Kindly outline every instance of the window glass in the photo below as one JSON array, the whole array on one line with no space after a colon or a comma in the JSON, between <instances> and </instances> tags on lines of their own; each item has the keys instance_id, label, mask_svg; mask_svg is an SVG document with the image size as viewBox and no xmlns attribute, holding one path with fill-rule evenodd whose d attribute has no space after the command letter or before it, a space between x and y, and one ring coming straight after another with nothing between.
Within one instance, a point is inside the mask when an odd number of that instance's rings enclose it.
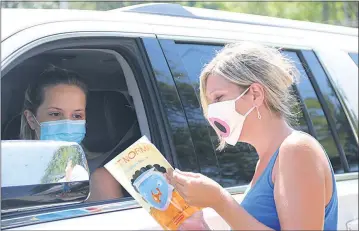
<instances>
[{"instance_id":1,"label":"window glass","mask_svg":"<svg viewBox=\"0 0 359 231\"><path fill-rule=\"evenodd\" d=\"M166 55L166 60L170 69L172 75L181 104L181 110L184 110L184 118L190 134L186 138L190 139L193 146L192 151L194 151L194 155L191 153L176 152L176 156L180 163L179 162L181 168L199 172L219 182L220 180L220 172L216 155L213 149L208 130L206 126L207 121L203 118L201 107L194 87L184 66L179 54L176 50L176 44L171 40L159 40L163 51ZM191 166L181 157L185 155L192 155L199 169L193 169L193 165Z\"/></svg>"},{"instance_id":2,"label":"window glass","mask_svg":"<svg viewBox=\"0 0 359 231\"><path fill-rule=\"evenodd\" d=\"M295 125L296 129L310 133L307 122L309 118L313 128L313 134L323 146L327 153L331 161L333 168L336 173L340 173L344 172L340 158L338 149L335 143L329 127L327 119L313 87L309 79L307 74L304 70L299 58L295 51L284 51L295 63L301 74L300 82L294 87L294 91L297 95L299 104L297 109L298 115L298 121ZM219 182L225 187L238 186L248 184L253 175L256 163L258 159L255 149L248 144L242 143L238 143L235 147L229 146L221 153L214 150L218 144L218 140L214 131L207 122L202 124L202 131L205 127L210 135L210 141L217 158L220 171L220 178ZM180 57L187 73L190 81L196 92L199 100L199 79L200 73L204 65L208 63L222 47L218 45L180 44L176 44L176 50ZM323 93L329 98L333 105L331 110L337 109L336 123L339 129L341 143L345 143L344 148L352 171L357 171L357 163L353 161L357 156L357 150L353 137L345 134L347 122L342 110L339 110L340 105L336 96L332 97L333 89L327 90ZM325 80L321 79L323 83L319 83L322 87L329 84ZM303 108L307 114L308 118L304 118ZM198 111L195 113L203 113ZM201 153L196 154L201 156Z\"/></svg>"},{"instance_id":3,"label":"window glass","mask_svg":"<svg viewBox=\"0 0 359 231\"><path fill-rule=\"evenodd\" d=\"M199 168L195 151L191 138L191 134L189 130L185 115L182 109L182 105L177 93L176 87L173 82L173 79L166 63L166 59L161 55L157 55L162 52L161 48L158 44L158 41L150 39L144 39L143 41L147 50L148 57L150 58L151 64L155 75L158 88L171 129L173 142L177 155L172 155L173 163L174 164L185 171L191 171L198 172Z\"/></svg>"},{"instance_id":4,"label":"window glass","mask_svg":"<svg viewBox=\"0 0 359 231\"><path fill-rule=\"evenodd\" d=\"M358 171L358 144L354 136L353 131L350 125L342 106L339 101L335 92L327 76L317 58L315 54L311 51L303 51L303 55L307 62L310 70L313 74L328 106L331 118L333 119L335 125L335 129L339 137L339 141L344 151L349 164L350 171Z\"/></svg>"},{"instance_id":5,"label":"window glass","mask_svg":"<svg viewBox=\"0 0 359 231\"><path fill-rule=\"evenodd\" d=\"M207 121L205 121L202 125L210 135L210 141L212 150L215 152L217 157L220 171L220 177L219 182L222 186L227 187L238 186L248 184L253 176L257 160L257 155L254 149L247 144L238 144L234 147L229 146L222 153L215 150L218 145L218 139L216 134ZM192 85L195 89L198 98L199 100L199 79L200 73L205 64L209 63L216 53L222 49L222 46L210 45L188 44L176 44L176 49L181 59ZM201 110L197 111L203 119L204 118Z\"/></svg>"},{"instance_id":6,"label":"window glass","mask_svg":"<svg viewBox=\"0 0 359 231\"><path fill-rule=\"evenodd\" d=\"M300 79L297 85L299 92L305 104L306 108L314 127L315 135L317 139L325 149L331 161L333 168L336 173L340 173L344 171L340 159L339 152L336 146L327 121L326 117L313 87L307 75L296 52L291 51L284 52L290 59L294 61L296 66L300 72Z\"/></svg>"},{"instance_id":7,"label":"window glass","mask_svg":"<svg viewBox=\"0 0 359 231\"><path fill-rule=\"evenodd\" d=\"M51 121L77 118L86 119L86 134L81 143L85 153L91 173L96 173L91 175L93 189L104 190L93 193L85 202L103 201L115 199L122 197L131 197L122 186L122 194L120 184L108 173L103 171L103 165L140 138L142 134L139 126L137 114L146 112L133 107L133 98L129 95L122 68L120 64L115 62L104 62L104 60L116 60L110 55L97 51L85 51L74 49L66 49L53 52L49 51L27 59L9 71L2 79L1 89L12 89L1 98L2 104L2 112L6 111L6 118L2 117L2 140L15 140L20 139L21 115L23 115L23 106L26 101L24 93L30 84L34 84L39 79L39 74L44 73L49 76L56 75L66 76L69 71L79 73L77 79L87 84L89 90L85 102L80 91L67 92L66 86L59 86L60 93L50 88L47 93L53 96L46 100L49 105L57 105L58 109L47 110L46 103L41 109L41 121ZM32 136L24 132L22 139L26 140L37 139L36 133ZM112 185L105 190L102 186L99 177ZM53 62L58 68L48 68L49 56L51 56ZM60 102L69 102L69 98L77 98L72 104L65 105ZM62 59L66 57L73 57L70 62L66 62ZM73 111L82 108L86 109L74 115ZM98 78L98 73L102 73L103 80ZM23 200L20 204L25 206L27 202ZM145 126L150 126L142 117ZM20 193L27 193L20 189ZM55 61L59 60L64 62Z\"/></svg>"},{"instance_id":8,"label":"window glass","mask_svg":"<svg viewBox=\"0 0 359 231\"><path fill-rule=\"evenodd\" d=\"M358 67L358 53L349 53L349 55L356 64Z\"/></svg>"},{"instance_id":9,"label":"window glass","mask_svg":"<svg viewBox=\"0 0 359 231\"><path fill-rule=\"evenodd\" d=\"M209 63L216 53L220 51L223 46L208 45L188 44L176 44L178 53L179 53L182 61L192 84L195 88L199 97L199 78L201 71L205 64Z\"/></svg>"}]
</instances>

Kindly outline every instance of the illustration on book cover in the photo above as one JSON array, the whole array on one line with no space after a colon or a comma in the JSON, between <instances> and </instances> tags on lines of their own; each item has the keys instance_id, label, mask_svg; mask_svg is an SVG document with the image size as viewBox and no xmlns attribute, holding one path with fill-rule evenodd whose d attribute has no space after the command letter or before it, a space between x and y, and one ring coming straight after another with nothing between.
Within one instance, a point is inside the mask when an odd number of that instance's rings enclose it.
<instances>
[{"instance_id":1,"label":"illustration on book cover","mask_svg":"<svg viewBox=\"0 0 359 231\"><path fill-rule=\"evenodd\" d=\"M167 180L165 175L169 169L173 169L157 148L144 136L104 166L116 179L150 214L165 230L177 230L184 221L200 209L196 207L189 206L181 196Z\"/></svg>"}]
</instances>

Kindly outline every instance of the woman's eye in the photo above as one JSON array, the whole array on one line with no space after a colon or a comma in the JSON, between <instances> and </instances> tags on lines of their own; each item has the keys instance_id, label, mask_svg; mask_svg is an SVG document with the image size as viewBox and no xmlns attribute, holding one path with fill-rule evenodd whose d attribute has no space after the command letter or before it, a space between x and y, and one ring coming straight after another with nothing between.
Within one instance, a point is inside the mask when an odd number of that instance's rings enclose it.
<instances>
[{"instance_id":1,"label":"woman's eye","mask_svg":"<svg viewBox=\"0 0 359 231\"><path fill-rule=\"evenodd\" d=\"M58 112L50 112L49 115L51 116L55 116L56 117L60 115L60 113Z\"/></svg>"},{"instance_id":2,"label":"woman's eye","mask_svg":"<svg viewBox=\"0 0 359 231\"><path fill-rule=\"evenodd\" d=\"M79 114L77 114L73 115L73 118L76 119L82 119L83 117L83 116Z\"/></svg>"},{"instance_id":3,"label":"woman's eye","mask_svg":"<svg viewBox=\"0 0 359 231\"><path fill-rule=\"evenodd\" d=\"M215 102L219 102L223 96L219 96L215 98Z\"/></svg>"}]
</instances>

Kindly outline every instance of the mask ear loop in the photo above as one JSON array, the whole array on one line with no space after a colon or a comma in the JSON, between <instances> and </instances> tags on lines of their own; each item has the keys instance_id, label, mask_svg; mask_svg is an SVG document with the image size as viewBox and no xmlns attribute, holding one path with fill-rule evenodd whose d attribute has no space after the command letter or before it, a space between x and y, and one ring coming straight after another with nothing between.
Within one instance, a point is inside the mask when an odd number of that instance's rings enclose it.
<instances>
[{"instance_id":1,"label":"mask ear loop","mask_svg":"<svg viewBox=\"0 0 359 231\"><path fill-rule=\"evenodd\" d=\"M250 87L248 87L242 94L235 99L235 101L236 101L243 96L249 91ZM253 111L255 107L253 107L243 116L246 117Z\"/></svg>"},{"instance_id":2,"label":"mask ear loop","mask_svg":"<svg viewBox=\"0 0 359 231\"><path fill-rule=\"evenodd\" d=\"M41 126L36 117L33 113L32 114L31 112L32 116L38 125L41 127Z\"/></svg>"},{"instance_id":3,"label":"mask ear loop","mask_svg":"<svg viewBox=\"0 0 359 231\"><path fill-rule=\"evenodd\" d=\"M41 129L41 125L38 121L36 117L33 113L32 114L31 112L32 116L36 122L39 126ZM34 130L36 135L39 140L40 140L40 137L36 131L36 129Z\"/></svg>"},{"instance_id":4,"label":"mask ear loop","mask_svg":"<svg viewBox=\"0 0 359 231\"><path fill-rule=\"evenodd\" d=\"M255 107L253 107L243 116L246 117L253 111Z\"/></svg>"},{"instance_id":5,"label":"mask ear loop","mask_svg":"<svg viewBox=\"0 0 359 231\"><path fill-rule=\"evenodd\" d=\"M255 107L257 111L257 116L260 121L261 119L262 118L258 108L258 106L255 106L249 110L245 115L245 117L249 115L254 109ZM237 97L236 101L237 100L242 97L242 96L246 94L246 92L251 88L249 87L238 97Z\"/></svg>"},{"instance_id":6,"label":"mask ear loop","mask_svg":"<svg viewBox=\"0 0 359 231\"><path fill-rule=\"evenodd\" d=\"M236 101L242 97L248 92L250 88L248 87L242 94L238 96L235 100Z\"/></svg>"}]
</instances>

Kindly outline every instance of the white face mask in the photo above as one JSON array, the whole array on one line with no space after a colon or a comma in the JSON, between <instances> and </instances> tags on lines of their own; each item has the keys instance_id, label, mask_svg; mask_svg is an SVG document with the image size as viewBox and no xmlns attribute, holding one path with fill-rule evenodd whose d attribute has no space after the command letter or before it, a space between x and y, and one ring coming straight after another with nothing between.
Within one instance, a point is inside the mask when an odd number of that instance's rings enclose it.
<instances>
[{"instance_id":1,"label":"white face mask","mask_svg":"<svg viewBox=\"0 0 359 231\"><path fill-rule=\"evenodd\" d=\"M248 87L240 96L235 99L211 104L208 107L208 115L209 121L211 125L219 134L225 141L227 143L233 146L237 143L241 133L245 119L252 112L255 107L253 107L244 115L239 114L236 110L236 104L235 106L236 101L242 97L249 89Z\"/></svg>"}]
</instances>

